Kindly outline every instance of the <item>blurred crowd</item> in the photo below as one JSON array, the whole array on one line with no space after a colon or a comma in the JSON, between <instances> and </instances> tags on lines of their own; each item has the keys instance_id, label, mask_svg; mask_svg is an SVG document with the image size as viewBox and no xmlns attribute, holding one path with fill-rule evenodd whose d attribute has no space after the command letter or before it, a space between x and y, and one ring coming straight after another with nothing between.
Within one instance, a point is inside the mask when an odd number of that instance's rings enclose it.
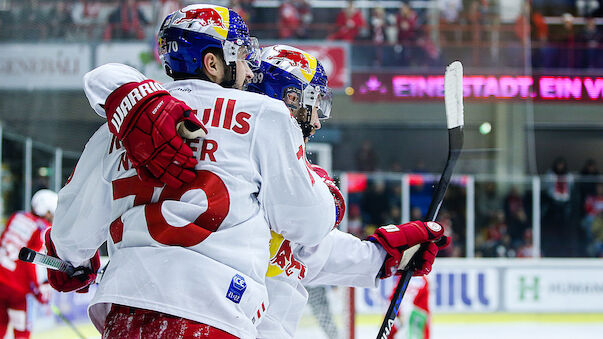
<instances>
[{"instance_id":1,"label":"blurred crowd","mask_svg":"<svg viewBox=\"0 0 603 339\"><path fill-rule=\"evenodd\" d=\"M577 173L570 172L566 161L562 156L555 160L545 175L541 176L540 207L541 255L547 257L603 257L603 178L594 159L587 159ZM533 190L531 181L475 180L475 257L532 257L536 255L533 246ZM380 169L378 156L369 142L364 142L357 151L355 171L347 174L348 202L348 231L361 238L373 233L375 228L387 224L398 224L402 222L402 185L399 166L394 162L385 172ZM467 213L466 198L466 180L458 179L451 182L437 220L445 226L447 234L452 238L452 245L443 251L442 256L462 257L467 255L466 232ZM419 162L409 172L410 198L410 220L421 220L427 212L438 177L425 172L423 163Z\"/></svg>"},{"instance_id":2,"label":"blurred crowd","mask_svg":"<svg viewBox=\"0 0 603 339\"><path fill-rule=\"evenodd\" d=\"M541 177L540 213L542 256L549 257L603 257L603 181L594 159L587 159L578 173L570 173L566 159L558 156L545 175ZM508 185L492 182L486 182L476 185L476 255L488 257L533 257L532 189L531 183Z\"/></svg>"},{"instance_id":3,"label":"blurred crowd","mask_svg":"<svg viewBox=\"0 0 603 339\"><path fill-rule=\"evenodd\" d=\"M376 66L393 66L440 65L443 58L447 60L461 54L475 66L497 64L520 66L531 62L537 67L582 68L603 66L603 56L600 50L601 32L598 25L602 22L603 10L600 0L525 0L515 7L499 0L432 0L428 6L411 7L413 1L376 1L369 7L358 8L355 1L347 1L344 8L319 6L315 0L282 0L279 5L258 0L214 1L232 8L248 21L253 32L261 39L294 39L337 40L354 42L353 55L365 66L369 60ZM0 4L0 40L35 41L43 40L92 41L127 39L153 39L158 26L167 14L191 2L178 0L6 0Z\"/></svg>"},{"instance_id":4,"label":"blurred crowd","mask_svg":"<svg viewBox=\"0 0 603 339\"><path fill-rule=\"evenodd\" d=\"M471 57L467 64L482 66L493 60L517 66L527 63L540 67L603 67L603 54L600 49L601 31L597 23L603 12L601 1L540 0L524 1L516 13L509 13L502 0L433 0L437 5L436 17L429 8L413 8L408 1L375 1L372 8L357 8L355 1L348 1L344 8L317 8L314 0L282 0L278 6L262 7L259 0L234 0L219 2L234 9L249 23L254 34L263 39L317 39L354 42L352 54L367 66L437 65L461 52ZM0 41L90 41L153 40L158 27L165 16L191 2L178 0L6 0L0 2ZM587 160L579 173L571 173L564 158L558 158L542 180L541 211L542 255L547 256L582 256L603 257L603 182L594 160ZM486 257L533 257L532 189L530 183L476 182L475 222L476 228L475 255ZM401 199L402 188L399 174L403 171L399 163L392 163L386 169L380 168L378 155L367 140L356 153L356 175L349 175L348 225L351 232L362 238L381 225L402 222ZM437 219L444 224L454 243L443 254L449 256L465 256L466 194L464 183L453 183ZM428 181L423 164L417 163L411 171L410 202L411 220L420 219L426 213L433 191L434 182ZM394 178L382 173L397 173ZM21 201L20 197L4 201ZM11 177L5 174L3 180Z\"/></svg>"}]
</instances>

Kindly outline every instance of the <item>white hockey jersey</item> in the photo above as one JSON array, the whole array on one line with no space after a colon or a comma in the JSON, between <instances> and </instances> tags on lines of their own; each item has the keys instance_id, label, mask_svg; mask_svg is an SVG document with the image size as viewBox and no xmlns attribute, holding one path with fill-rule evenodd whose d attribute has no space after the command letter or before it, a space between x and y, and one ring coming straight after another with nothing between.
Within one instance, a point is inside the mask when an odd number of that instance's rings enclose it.
<instances>
[{"instance_id":1,"label":"white hockey jersey","mask_svg":"<svg viewBox=\"0 0 603 339\"><path fill-rule=\"evenodd\" d=\"M198 160L196 180L181 189L149 186L140 182L119 143L113 139L106 125L102 126L88 142L69 182L59 193L59 201L51 234L59 256L77 266L86 261L108 237L112 250L111 259L89 308L90 318L101 332L111 303L143 308L179 316L216 327L242 338L256 338L256 324L268 306L265 278L269 256L270 225L277 232L296 242L314 247L330 232L335 220L335 209L332 196L320 178L308 168L300 128L283 103L261 95L223 88L216 84L200 80L184 80L163 85L174 96L184 101L195 110L208 129L207 138L191 145ZM89 101L97 113L104 115L103 104L109 93L124 83L145 79L141 74L125 65L109 64L96 69L86 75L84 88Z\"/></svg>"},{"instance_id":2,"label":"white hockey jersey","mask_svg":"<svg viewBox=\"0 0 603 339\"><path fill-rule=\"evenodd\" d=\"M277 338L282 339L293 338L308 298L308 294L304 286L319 285L331 285L361 287L377 287L377 275L385 259L386 253L379 245L368 241L363 241L349 234L334 229L318 246L305 246L287 240L280 235L272 232L270 251L271 255L267 275L266 284L270 301L270 306L258 328L259 338L266 339Z\"/></svg>"}]
</instances>

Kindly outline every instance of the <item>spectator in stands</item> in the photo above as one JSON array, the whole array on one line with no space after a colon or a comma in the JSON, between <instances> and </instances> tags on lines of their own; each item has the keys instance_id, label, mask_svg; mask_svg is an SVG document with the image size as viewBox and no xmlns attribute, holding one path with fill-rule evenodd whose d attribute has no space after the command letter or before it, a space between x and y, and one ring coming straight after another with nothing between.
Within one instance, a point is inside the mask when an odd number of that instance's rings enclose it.
<instances>
[{"instance_id":1,"label":"spectator in stands","mask_svg":"<svg viewBox=\"0 0 603 339\"><path fill-rule=\"evenodd\" d=\"M597 218L601 218L603 215L603 182L600 182L595 185L596 193L587 197L584 204L585 215L582 221L582 226L585 232L587 241L588 240L593 243L589 247L589 254L593 256L598 256L599 252L602 247L596 245L596 240L592 240L599 236L598 229L593 230L593 226Z\"/></svg>"},{"instance_id":2,"label":"spectator in stands","mask_svg":"<svg viewBox=\"0 0 603 339\"><path fill-rule=\"evenodd\" d=\"M580 204L582 207L582 227L584 231L584 238L586 243L590 243L587 252L588 255L598 257L603 256L603 196L600 191L603 190L603 183L599 177L600 173L594 159L587 159L584 164L580 172L580 181L578 185L581 195Z\"/></svg>"},{"instance_id":3,"label":"spectator in stands","mask_svg":"<svg viewBox=\"0 0 603 339\"><path fill-rule=\"evenodd\" d=\"M521 48L530 48L532 45L532 60L523 60L522 66L530 62L536 67L543 66L548 66L550 62L549 57L550 52L547 45L549 31L543 15L538 10L532 10L531 0L525 0L521 13L517 18L514 25L514 31L516 36L521 43ZM519 55L524 55L524 53L520 53Z\"/></svg>"},{"instance_id":4,"label":"spectator in stands","mask_svg":"<svg viewBox=\"0 0 603 339\"><path fill-rule=\"evenodd\" d=\"M33 41L46 38L48 32L48 28L45 22L46 18L38 0L27 0L18 14L14 23L18 25L16 28L14 38L22 40Z\"/></svg>"},{"instance_id":5,"label":"spectator in stands","mask_svg":"<svg viewBox=\"0 0 603 339\"><path fill-rule=\"evenodd\" d=\"M555 159L551 168L547 173L546 177L547 191L549 198L554 202L564 204L570 201L571 188L573 184L574 178L569 172L568 165L566 159L562 157L559 157Z\"/></svg>"},{"instance_id":6,"label":"spectator in stands","mask_svg":"<svg viewBox=\"0 0 603 339\"><path fill-rule=\"evenodd\" d=\"M356 170L363 172L372 172L376 170L378 165L378 158L375 150L372 143L369 139L364 139L360 147L356 152Z\"/></svg>"},{"instance_id":7,"label":"spectator in stands","mask_svg":"<svg viewBox=\"0 0 603 339\"><path fill-rule=\"evenodd\" d=\"M99 14L102 9L102 5L99 1L91 0L80 0L72 5L72 17L75 28L74 34L80 35L87 39L98 39L103 32L96 32L96 29L99 23Z\"/></svg>"},{"instance_id":8,"label":"spectator in stands","mask_svg":"<svg viewBox=\"0 0 603 339\"><path fill-rule=\"evenodd\" d=\"M413 59L413 58L417 34L417 14L406 2L402 2L400 6L399 11L396 16L396 25L398 32L398 43L402 47L396 50L399 51L399 57L403 65L409 65Z\"/></svg>"},{"instance_id":9,"label":"spectator in stands","mask_svg":"<svg viewBox=\"0 0 603 339\"><path fill-rule=\"evenodd\" d=\"M530 227L527 214L525 210L524 202L523 198L520 194L519 189L515 186L513 186L505 198L504 203L504 217L508 226L508 233L510 236L514 248L517 248L521 245L525 231Z\"/></svg>"},{"instance_id":10,"label":"spectator in stands","mask_svg":"<svg viewBox=\"0 0 603 339\"><path fill-rule=\"evenodd\" d=\"M296 38L301 39L306 38L308 34L307 29L312 20L311 6L306 0L284 0L279 9L279 38L283 39Z\"/></svg>"},{"instance_id":11,"label":"spectator in stands","mask_svg":"<svg viewBox=\"0 0 603 339\"><path fill-rule=\"evenodd\" d=\"M601 33L595 22L595 18L591 17L587 17L584 28L581 33L580 41L585 46L584 55L584 67L589 68L597 68L602 64L599 60L603 56L600 52L599 49L601 38Z\"/></svg>"},{"instance_id":12,"label":"spectator in stands","mask_svg":"<svg viewBox=\"0 0 603 339\"><path fill-rule=\"evenodd\" d=\"M480 0L472 0L469 5L466 15L467 22L468 28L467 40L473 43L479 44L481 40L480 33L481 35L481 26L483 23L483 13L481 9L482 4Z\"/></svg>"},{"instance_id":13,"label":"spectator in stands","mask_svg":"<svg viewBox=\"0 0 603 339\"><path fill-rule=\"evenodd\" d=\"M362 196L361 207L363 214L362 218L367 225L384 225L390 211L389 201L385 181L381 179L377 179L369 182L367 189Z\"/></svg>"},{"instance_id":14,"label":"spectator in stands","mask_svg":"<svg viewBox=\"0 0 603 339\"><path fill-rule=\"evenodd\" d=\"M362 214L361 213L360 206L356 204L349 205L348 224L348 232L352 234L361 239L365 239L367 235L364 233L363 226ZM417 219L411 219L414 220L419 220Z\"/></svg>"},{"instance_id":15,"label":"spectator in stands","mask_svg":"<svg viewBox=\"0 0 603 339\"><path fill-rule=\"evenodd\" d=\"M299 30L298 28L297 37L300 39L304 39L309 37L308 29L313 20L312 9L310 1L306 0L296 0L296 6L301 18L301 24Z\"/></svg>"},{"instance_id":16,"label":"spectator in stands","mask_svg":"<svg viewBox=\"0 0 603 339\"><path fill-rule=\"evenodd\" d=\"M429 30L426 30L422 32L419 32L416 44L419 47L416 52L421 53L416 57L416 61L418 61L418 66L435 67L440 67L444 64L441 59L441 50L431 36Z\"/></svg>"},{"instance_id":17,"label":"spectator in stands","mask_svg":"<svg viewBox=\"0 0 603 339\"><path fill-rule=\"evenodd\" d=\"M543 197L542 222L542 248L546 256L572 256L576 249L577 229L571 219L571 202L572 192L574 181L574 177L569 172L567 161L563 157L559 157L554 160L550 170L547 173L544 179L543 185L545 193ZM563 243L563 247L558 245Z\"/></svg>"},{"instance_id":18,"label":"spectator in stands","mask_svg":"<svg viewBox=\"0 0 603 339\"><path fill-rule=\"evenodd\" d=\"M578 16L588 17L592 17L593 14L601 7L600 0L576 0L575 2Z\"/></svg>"},{"instance_id":19,"label":"spectator in stands","mask_svg":"<svg viewBox=\"0 0 603 339\"><path fill-rule=\"evenodd\" d=\"M371 39L373 43L374 54L373 63L374 66L381 66L383 62L383 47L386 42L386 38L387 22L386 13L383 7L377 6L373 8L370 23Z\"/></svg>"},{"instance_id":20,"label":"spectator in stands","mask_svg":"<svg viewBox=\"0 0 603 339\"><path fill-rule=\"evenodd\" d=\"M301 16L293 2L293 0L284 0L279 9L278 25L279 27L279 38L282 39L294 38L301 25Z\"/></svg>"},{"instance_id":21,"label":"spectator in stands","mask_svg":"<svg viewBox=\"0 0 603 339\"><path fill-rule=\"evenodd\" d=\"M492 217L489 221L486 227L481 229L476 240L476 247L479 252L480 250L480 256L489 257L506 256L507 248L511 244L506 244L506 242L511 242L504 238L508 236L508 229L503 211L498 209L492 213Z\"/></svg>"},{"instance_id":22,"label":"spectator in stands","mask_svg":"<svg viewBox=\"0 0 603 339\"><path fill-rule=\"evenodd\" d=\"M456 222L449 210L445 209L441 209L437 218L438 223L439 223L444 227L445 231L444 235L445 235L451 239L450 245L444 249L438 252L438 256L447 257L460 257L464 256L464 244L465 242L459 234L456 228L460 227L461 224Z\"/></svg>"},{"instance_id":23,"label":"spectator in stands","mask_svg":"<svg viewBox=\"0 0 603 339\"><path fill-rule=\"evenodd\" d=\"M586 199L584 208L588 217L593 218L597 215L603 212L603 182L598 182L600 183L596 183L595 188L596 192L592 195L589 195Z\"/></svg>"},{"instance_id":24,"label":"spectator in stands","mask_svg":"<svg viewBox=\"0 0 603 339\"><path fill-rule=\"evenodd\" d=\"M463 0L438 0L438 6L440 15L440 19L446 23L451 24L458 24L460 21L460 14L463 9Z\"/></svg>"},{"instance_id":25,"label":"spectator in stands","mask_svg":"<svg viewBox=\"0 0 603 339\"><path fill-rule=\"evenodd\" d=\"M336 20L336 32L330 35L327 39L334 40L354 41L358 36L360 32L366 25L364 17L361 11L355 7L353 0L348 0L347 7L338 13Z\"/></svg>"},{"instance_id":26,"label":"spectator in stands","mask_svg":"<svg viewBox=\"0 0 603 339\"><path fill-rule=\"evenodd\" d=\"M580 182L578 185L581 195L581 204L582 206L587 196L596 194L595 184L598 178L599 173L595 159L589 158L585 162L580 172Z\"/></svg>"},{"instance_id":27,"label":"spectator in stands","mask_svg":"<svg viewBox=\"0 0 603 339\"><path fill-rule=\"evenodd\" d=\"M448 42L461 42L462 31L457 27L460 23L460 14L463 8L462 0L438 0L438 6L440 13L440 30L441 40Z\"/></svg>"},{"instance_id":28,"label":"spectator in stands","mask_svg":"<svg viewBox=\"0 0 603 339\"><path fill-rule=\"evenodd\" d=\"M574 26L574 17L569 13L564 13L562 16L563 20L563 24L560 30L555 35L555 41L558 47L557 67L564 68L572 68L576 67L576 51L575 47L576 39L576 34Z\"/></svg>"},{"instance_id":29,"label":"spectator in stands","mask_svg":"<svg viewBox=\"0 0 603 339\"><path fill-rule=\"evenodd\" d=\"M47 23L49 32L48 37L51 38L65 38L67 34L72 31L73 27L72 11L71 9L64 0L60 0L51 9L48 15L48 21Z\"/></svg>"},{"instance_id":30,"label":"spectator in stands","mask_svg":"<svg viewBox=\"0 0 603 339\"><path fill-rule=\"evenodd\" d=\"M139 8L137 0L121 0L119 5L109 16L107 25L104 34L104 40L121 39L137 39L139 40L144 38L144 26L148 24L148 22Z\"/></svg>"},{"instance_id":31,"label":"spectator in stands","mask_svg":"<svg viewBox=\"0 0 603 339\"><path fill-rule=\"evenodd\" d=\"M589 157L585 162L579 173L580 175L577 180L576 186L579 197L578 206L580 206L580 212L579 216L582 221L582 231L579 238L580 244L585 246L591 242L591 234L590 230L593 219L588 217L589 213L586 208L586 201L588 197L595 196L597 195L597 184L600 180L598 176L599 172L595 160ZM587 253L582 253L586 255Z\"/></svg>"},{"instance_id":32,"label":"spectator in stands","mask_svg":"<svg viewBox=\"0 0 603 339\"><path fill-rule=\"evenodd\" d=\"M424 215L419 207L414 206L411 208L410 215L410 220L423 220L423 215Z\"/></svg>"},{"instance_id":33,"label":"spectator in stands","mask_svg":"<svg viewBox=\"0 0 603 339\"><path fill-rule=\"evenodd\" d=\"M477 213L476 218L476 225L487 225L494 215L495 212L502 206L502 202L499 198L497 192L497 185L493 182L487 182L482 185L478 185L476 204L476 209Z\"/></svg>"},{"instance_id":34,"label":"spectator in stands","mask_svg":"<svg viewBox=\"0 0 603 339\"><path fill-rule=\"evenodd\" d=\"M533 235L532 230L533 229L529 228L524 231L524 232L521 244L517 250L517 257L526 258L535 256L533 245Z\"/></svg>"},{"instance_id":35,"label":"spectator in stands","mask_svg":"<svg viewBox=\"0 0 603 339\"><path fill-rule=\"evenodd\" d=\"M391 205L388 213L386 218L385 219L385 224L400 224L402 221L401 210L399 205Z\"/></svg>"},{"instance_id":36,"label":"spectator in stands","mask_svg":"<svg viewBox=\"0 0 603 339\"><path fill-rule=\"evenodd\" d=\"M466 16L466 22L468 29L466 32L466 40L470 42L472 47L472 64L476 66L480 65L483 58L489 54L484 52L484 49L487 45L484 32L485 24L485 19L487 8L487 3L483 0L472 0L469 5Z\"/></svg>"},{"instance_id":37,"label":"spectator in stands","mask_svg":"<svg viewBox=\"0 0 603 339\"><path fill-rule=\"evenodd\" d=\"M393 181L395 182L388 181L386 187L387 185L387 190L389 198L389 202L388 203L390 206L401 207L402 201L401 199L402 195L402 186L400 182L398 181ZM401 222L401 221L396 222L396 224L402 223ZM398 211L399 214L402 211ZM415 219L410 219L413 220L417 220Z\"/></svg>"}]
</instances>

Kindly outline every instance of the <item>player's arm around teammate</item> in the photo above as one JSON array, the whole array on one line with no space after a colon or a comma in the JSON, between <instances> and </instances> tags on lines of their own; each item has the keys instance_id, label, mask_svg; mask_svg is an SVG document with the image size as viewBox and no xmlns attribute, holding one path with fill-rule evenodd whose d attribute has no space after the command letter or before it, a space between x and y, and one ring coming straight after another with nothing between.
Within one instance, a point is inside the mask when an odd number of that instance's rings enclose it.
<instances>
[{"instance_id":1,"label":"player's arm around teammate","mask_svg":"<svg viewBox=\"0 0 603 339\"><path fill-rule=\"evenodd\" d=\"M233 121L227 126L225 120L205 122L208 132L203 144L218 145L213 158L201 159L200 151L194 154L196 175L191 183L182 185L183 195L168 195L170 202L163 205L164 192L174 192L172 186L141 185L126 165L133 163L131 151L148 150L148 145L123 150L121 143L134 134L126 129L140 129L149 137L141 137L142 142L154 141L153 131L162 121L150 117L155 111L163 115L172 100L164 101L166 94L150 98L151 110L136 105L144 95L162 91L161 87L141 79L135 87L123 87L114 79L107 79L111 89L106 99L90 102L108 113L110 127L104 126L97 136L104 140L96 140L105 153L111 153L108 166L99 166L79 171L77 166L71 182L78 182L80 176L86 186L93 187L95 182L104 189L109 188L99 206L106 215L91 225L86 225L87 207L77 203L71 211L73 226L59 225L51 234L60 255L73 262L95 247L98 234L109 235L117 249L95 296L90 312L99 316L95 323L101 332L108 308L99 309L103 304L112 303L130 307L112 309L107 319L129 318L133 307L156 315L164 313L200 323L246 338L253 335L254 319L250 316L265 308L260 296L268 255L268 221L283 224L283 231L291 229L290 236L309 246L318 243L335 224L335 207L327 186L309 168L301 153L303 142L299 127L283 103L219 86L215 83L235 87L250 77L246 63L235 53L236 69L227 62L228 45L220 45L224 52L223 58L210 51L189 59L190 63L203 62L203 67L175 62L168 48L162 55L171 74L176 81L165 88L197 110L197 119L209 109L209 113L233 111ZM212 232L202 232L206 223L197 223L195 212L203 207L199 203L216 196L224 198L223 192L206 189L203 195L188 194L193 185L205 184L205 176L224 182L231 199L221 201L230 211ZM188 21L196 22L198 16L227 10L219 7L196 5L183 9L167 19L162 28L160 46L173 46L172 42L180 43L180 32L194 37L199 31L184 32L176 26L189 27ZM194 224L184 238L183 228L160 222L167 235L178 233L177 244L166 243L162 232L149 236L157 219L146 214L148 209L163 214L163 207L173 204L187 208L171 210L169 215ZM148 158L159 169L185 181L176 168L183 163L172 158L178 149L169 150L167 157L159 156L166 148L160 148ZM169 136L162 135L160 141L173 146L170 138L178 120L169 114L173 121L164 125L171 130ZM104 208L110 200L122 201L126 212ZM107 321L104 331L109 334L121 329L119 321ZM138 194L153 191L151 203L143 207ZM116 179L131 180L132 188L116 185ZM201 232L205 235L203 242L186 242ZM179 288L174 292L169 285L178 278ZM166 266L167 253L174 255L172 264ZM86 190L79 190L71 201L76 201ZM131 120L124 119L124 109L129 114L135 113ZM186 110L175 110L186 119ZM108 134L110 128L118 141L113 140ZM179 45L178 52L186 51L185 45ZM297 233L302 226L309 234ZM199 41L208 41L206 37L198 36ZM86 172L96 174L85 179ZM303 206L302 210L293 210L297 205ZM76 232L68 232L69 228L78 228ZM210 265L217 267L209 274ZM218 22L203 20L202 24ZM86 229L97 228L86 234ZM213 63L210 54L216 56ZM152 165L147 168L153 174Z\"/></svg>"}]
</instances>

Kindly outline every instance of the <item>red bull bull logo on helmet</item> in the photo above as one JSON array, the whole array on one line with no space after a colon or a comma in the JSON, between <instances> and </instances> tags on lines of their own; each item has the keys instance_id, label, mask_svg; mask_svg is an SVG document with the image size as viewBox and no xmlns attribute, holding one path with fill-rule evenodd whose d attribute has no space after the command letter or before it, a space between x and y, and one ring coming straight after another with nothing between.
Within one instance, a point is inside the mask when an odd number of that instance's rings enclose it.
<instances>
[{"instance_id":1,"label":"red bull bull logo on helmet","mask_svg":"<svg viewBox=\"0 0 603 339\"><path fill-rule=\"evenodd\" d=\"M224 20L218 11L213 8L197 8L184 11L184 17L181 18L175 21L174 24L180 24L186 22L191 22L196 21L202 26L217 26L221 28L226 29L226 25L224 24Z\"/></svg>"},{"instance_id":2,"label":"red bull bull logo on helmet","mask_svg":"<svg viewBox=\"0 0 603 339\"><path fill-rule=\"evenodd\" d=\"M312 72L309 61L305 54L301 52L289 50L275 49L278 53L275 55L267 57L268 60L273 59L289 62L291 66L295 67L299 67L303 70L308 73Z\"/></svg>"}]
</instances>

